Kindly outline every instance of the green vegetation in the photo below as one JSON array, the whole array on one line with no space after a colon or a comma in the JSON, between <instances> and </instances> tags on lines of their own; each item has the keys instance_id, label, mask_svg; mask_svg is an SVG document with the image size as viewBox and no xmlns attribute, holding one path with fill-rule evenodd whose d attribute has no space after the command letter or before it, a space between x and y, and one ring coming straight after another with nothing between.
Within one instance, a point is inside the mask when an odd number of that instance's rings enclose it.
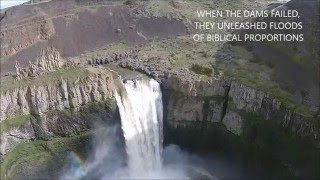
<instances>
[{"instance_id":1,"label":"green vegetation","mask_svg":"<svg viewBox=\"0 0 320 180\"><path fill-rule=\"evenodd\" d=\"M303 105L299 103L294 102L294 95L288 90L283 89L277 82L273 81L271 77L273 73L272 65L264 63L262 59L257 58L253 57L253 58L243 65L221 62L217 63L215 66L216 69L223 72L228 76L233 78L245 84L250 87L270 94L281 102L288 108L306 117L307 118L311 118L313 115L308 108Z\"/></svg>"},{"instance_id":2,"label":"green vegetation","mask_svg":"<svg viewBox=\"0 0 320 180\"><path fill-rule=\"evenodd\" d=\"M272 154L277 158L292 165L295 168L306 172L310 177L315 178L314 176L320 177L320 172L318 171L320 167L320 151L307 139L298 136L294 134L289 131L284 131L282 127L275 122L275 120L265 120L264 118L253 112L249 112L241 111L240 114L245 120L245 127L243 137L246 141L258 146L258 147L263 149Z\"/></svg>"},{"instance_id":3,"label":"green vegetation","mask_svg":"<svg viewBox=\"0 0 320 180\"><path fill-rule=\"evenodd\" d=\"M267 151L265 151L257 146L246 141L226 130L223 124L219 123L209 123L192 121L194 122L184 122L186 125L178 125L176 129L169 125L168 135L164 140L164 144L176 144L194 152L199 152L202 154L210 154L220 158L220 160L227 162L232 162L234 166L239 166L248 170L248 174L254 171L258 168L262 168L268 172L265 176L265 179L292 179L293 175L291 175L289 171L280 161Z\"/></svg>"},{"instance_id":4,"label":"green vegetation","mask_svg":"<svg viewBox=\"0 0 320 180\"><path fill-rule=\"evenodd\" d=\"M30 142L17 145L15 149L14 149L5 156L1 164L1 180L7 173L7 177L11 178L19 171L30 164L34 167L41 167L46 165L49 161L57 163L56 159L63 161L63 153L67 151L78 151L84 150L85 145L89 142L89 137L91 136L91 132L87 131L88 132L74 132L76 133L80 133L80 135L70 134L66 134L67 137L53 137L35 140ZM54 111L49 113L48 116L58 115L62 119L69 122L77 121L77 119L85 120L89 125L93 125L96 122L102 122L105 124L114 124L118 120L111 118L116 107L113 99L103 101L90 103L81 107L80 111L76 111L73 109L67 109L60 111ZM20 126L34 116L26 115L3 121L1 124L1 131L4 131L14 127ZM64 162L60 163L64 165Z\"/></svg>"},{"instance_id":5,"label":"green vegetation","mask_svg":"<svg viewBox=\"0 0 320 180\"><path fill-rule=\"evenodd\" d=\"M31 115L21 115L13 118L7 119L1 122L0 125L0 133L7 131L15 127L19 127L23 125L27 122L27 121L32 120L30 119L34 117Z\"/></svg>"},{"instance_id":6,"label":"green vegetation","mask_svg":"<svg viewBox=\"0 0 320 180\"><path fill-rule=\"evenodd\" d=\"M85 118L91 121L93 121L98 116L102 114L104 115L108 115L112 114L115 110L116 107L115 102L113 99L109 99L104 101L94 102L89 103L81 107L79 111L74 111L74 109L65 109L61 111L57 111L51 112L51 114L49 115L56 114L57 114L62 117L67 119L78 118Z\"/></svg>"},{"instance_id":7,"label":"green vegetation","mask_svg":"<svg viewBox=\"0 0 320 180\"><path fill-rule=\"evenodd\" d=\"M210 77L211 77L211 76L213 72L212 68L205 67L198 64L193 64L190 69L192 71L196 73L197 74L204 75Z\"/></svg>"},{"instance_id":8,"label":"green vegetation","mask_svg":"<svg viewBox=\"0 0 320 180\"><path fill-rule=\"evenodd\" d=\"M177 104L178 103L180 102L180 103L184 102L188 97L184 94L182 92L176 91L172 91L171 93L171 97L173 101L173 106L175 107ZM181 102L179 101L183 101Z\"/></svg>"},{"instance_id":9,"label":"green vegetation","mask_svg":"<svg viewBox=\"0 0 320 180\"><path fill-rule=\"evenodd\" d=\"M102 123L106 125L112 125L118 122L118 120L112 117L115 111L116 107L115 101L111 99L103 101L89 103L81 107L80 110L69 109L65 109L61 111L53 111L49 113L48 112L48 117L52 117L57 116L64 121L73 122L83 121L90 126L92 126L96 123ZM63 134L68 136L72 136L74 134L73 132L70 134Z\"/></svg>"},{"instance_id":10,"label":"green vegetation","mask_svg":"<svg viewBox=\"0 0 320 180\"><path fill-rule=\"evenodd\" d=\"M84 149L84 145L89 142L90 137L92 133L88 131L76 136L71 137L67 137L61 138L63 137L54 138L49 141L36 140L28 143L19 144L15 149L7 154L6 155L0 166L1 168L1 179L9 179L13 177L16 173L16 171L24 166L28 166L31 165L36 166L40 162L45 162L53 158L58 156L60 160L64 159L61 153L68 151L78 151Z\"/></svg>"},{"instance_id":11,"label":"green vegetation","mask_svg":"<svg viewBox=\"0 0 320 180\"><path fill-rule=\"evenodd\" d=\"M267 93L278 99L280 101L288 108L308 118L310 118L313 114L305 106L300 103L296 102L293 93L292 88L288 86L284 89L284 85L280 84L274 80L276 62L270 59L265 59L265 57L255 56L252 53L242 46L236 45L230 47L234 57L231 61L215 59L216 49L218 48L214 44L200 43L195 46L194 42L190 41L193 37L181 36L175 40L168 40L154 41L151 43L152 49L150 54L155 54L161 57L169 57L174 54L172 62L170 63L177 67L189 67L189 70L195 72L196 74L205 75L201 77L210 77L215 76L219 77L220 73L225 76L230 77L250 87ZM211 67L207 66L210 62Z\"/></svg>"},{"instance_id":12,"label":"green vegetation","mask_svg":"<svg viewBox=\"0 0 320 180\"><path fill-rule=\"evenodd\" d=\"M258 1L254 3L247 1L241 1L241 3L237 2L236 4L234 0L226 0L222 1L222 0L217 1L203 0L193 0L173 1L163 0L165 1L153 0L149 0L145 8L146 14L151 15L158 17L172 17L177 19L181 19L187 23L194 23L191 21L211 21L212 19L210 18L198 17L196 11L202 9L209 9L215 7L220 10L233 9L240 9L246 6L250 6L253 9L259 9L268 3L265 1ZM228 20L232 21L232 20L237 18L228 17ZM226 20L221 18L220 18L220 20ZM218 29L214 30L218 32Z\"/></svg>"},{"instance_id":13,"label":"green vegetation","mask_svg":"<svg viewBox=\"0 0 320 180\"><path fill-rule=\"evenodd\" d=\"M218 103L218 104L223 103L225 99L224 96L216 95L209 96L205 96L201 97L197 96L192 97L184 94L184 93L178 91L172 90L171 93L171 98L173 102L173 106L175 106L178 104L176 103L184 104L188 99L195 98L199 99L199 101L203 100L205 102L214 101Z\"/></svg>"},{"instance_id":14,"label":"green vegetation","mask_svg":"<svg viewBox=\"0 0 320 180\"><path fill-rule=\"evenodd\" d=\"M213 96L205 96L202 98L206 101L214 101L218 103L219 104L224 102L225 98L224 96L219 95L215 95Z\"/></svg>"},{"instance_id":15,"label":"green vegetation","mask_svg":"<svg viewBox=\"0 0 320 180\"><path fill-rule=\"evenodd\" d=\"M270 60L268 60L263 57L255 55L256 56L254 56L248 60L250 61L248 62L255 63L261 65L267 65L270 69L271 67L271 69L275 67L275 64L274 60L268 59Z\"/></svg>"},{"instance_id":16,"label":"green vegetation","mask_svg":"<svg viewBox=\"0 0 320 180\"><path fill-rule=\"evenodd\" d=\"M312 57L311 54L308 55L309 57L304 56L298 52L296 51L294 51L283 44L279 43L266 43L267 46L276 52L280 53L286 57L289 60L297 64L301 67L308 73L313 77L316 82L320 82L319 69L318 64L319 62L314 58L316 57ZM316 47L318 46L313 46Z\"/></svg>"},{"instance_id":17,"label":"green vegetation","mask_svg":"<svg viewBox=\"0 0 320 180\"><path fill-rule=\"evenodd\" d=\"M41 77L34 77L36 78L28 77L26 78L18 81L13 78L12 76L2 77L1 78L1 91L4 92L17 88L29 86L38 86L47 84L54 83L61 81L61 79L63 79L67 81L73 81L77 79L78 78L83 78L89 75L89 71L83 68L78 67L76 68L66 69L62 69L49 73L50 74L41 75Z\"/></svg>"},{"instance_id":18,"label":"green vegetation","mask_svg":"<svg viewBox=\"0 0 320 180\"><path fill-rule=\"evenodd\" d=\"M172 65L179 66L184 65L186 62L185 56L184 58L182 55L175 55L172 60L171 63Z\"/></svg>"},{"instance_id":19,"label":"green vegetation","mask_svg":"<svg viewBox=\"0 0 320 180\"><path fill-rule=\"evenodd\" d=\"M123 53L129 51L131 47L130 45L124 42L119 42L121 43L116 43L108 45L100 49L89 52L85 52L82 56L92 57L97 56L102 56L111 55L115 53Z\"/></svg>"},{"instance_id":20,"label":"green vegetation","mask_svg":"<svg viewBox=\"0 0 320 180\"><path fill-rule=\"evenodd\" d=\"M130 46L126 43L122 42L120 43L118 43L107 46L109 47L104 48L104 50L110 53L116 53L125 52L129 50L130 50Z\"/></svg>"},{"instance_id":21,"label":"green vegetation","mask_svg":"<svg viewBox=\"0 0 320 180\"><path fill-rule=\"evenodd\" d=\"M188 149L192 149L203 153L207 152L216 154L220 157L226 156L236 162L239 160L244 162L245 166L241 162L241 167L254 166L253 167L261 166L269 172L266 179L293 179L301 177L312 179L318 179L320 176L319 167L320 169L320 151L307 139L300 137L289 131L284 130L275 120L266 120L257 113L237 110L243 119L243 132L240 137L228 132L221 123L211 123L203 121L189 121L175 127L169 126L168 135L165 139L165 144L177 144ZM294 169L295 174L291 170Z\"/></svg>"}]
</instances>

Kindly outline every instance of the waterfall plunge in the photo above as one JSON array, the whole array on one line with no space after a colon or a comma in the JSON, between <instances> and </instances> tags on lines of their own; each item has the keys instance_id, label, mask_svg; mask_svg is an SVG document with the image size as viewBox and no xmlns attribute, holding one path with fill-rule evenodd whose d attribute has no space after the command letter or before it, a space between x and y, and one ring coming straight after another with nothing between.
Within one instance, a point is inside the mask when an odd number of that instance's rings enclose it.
<instances>
[{"instance_id":1,"label":"waterfall plunge","mask_svg":"<svg viewBox=\"0 0 320 180\"><path fill-rule=\"evenodd\" d=\"M152 171L159 170L161 167L162 142L163 142L162 132L163 118L163 110L161 89L160 88L159 83L152 79L146 80L128 80L123 84L123 88L119 88L115 95L121 118L121 124L124 135L126 146L126 150L128 158L128 165L130 173L138 176Z\"/></svg>"},{"instance_id":2,"label":"waterfall plunge","mask_svg":"<svg viewBox=\"0 0 320 180\"><path fill-rule=\"evenodd\" d=\"M162 164L162 145L163 139L162 135L163 115L162 94L158 83L154 79L148 80L129 80L119 86L115 93L115 95L121 118L121 124L125 140L127 159L127 164L124 163L125 159L121 151L122 147L117 146L118 138L116 132L117 126L107 127L103 127L96 136L98 142L91 158L83 164L76 158L72 157L70 161L70 168L62 174L61 179L65 180L74 179L191 179L195 176L195 179L216 179L205 171L200 168L194 168L190 162L198 159L193 156L190 156L179 149L179 147L172 145L165 148L163 155L165 164Z\"/></svg>"}]
</instances>

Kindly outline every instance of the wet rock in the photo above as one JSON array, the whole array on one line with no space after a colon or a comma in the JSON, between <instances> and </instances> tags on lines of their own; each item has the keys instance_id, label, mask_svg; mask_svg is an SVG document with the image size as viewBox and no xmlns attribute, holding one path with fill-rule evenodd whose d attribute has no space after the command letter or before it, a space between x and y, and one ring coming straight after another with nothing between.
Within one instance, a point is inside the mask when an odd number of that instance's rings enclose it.
<instances>
[{"instance_id":1,"label":"wet rock","mask_svg":"<svg viewBox=\"0 0 320 180\"><path fill-rule=\"evenodd\" d=\"M242 134L243 122L242 117L238 114L234 112L230 111L228 111L221 122L225 125L226 129L236 135L240 136Z\"/></svg>"}]
</instances>

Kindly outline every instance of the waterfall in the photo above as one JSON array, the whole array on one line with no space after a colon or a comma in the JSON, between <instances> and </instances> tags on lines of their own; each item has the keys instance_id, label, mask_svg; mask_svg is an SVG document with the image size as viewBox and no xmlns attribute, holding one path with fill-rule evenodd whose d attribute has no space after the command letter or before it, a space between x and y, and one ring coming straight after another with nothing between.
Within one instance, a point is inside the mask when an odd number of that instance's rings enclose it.
<instances>
[{"instance_id":1,"label":"waterfall","mask_svg":"<svg viewBox=\"0 0 320 180\"><path fill-rule=\"evenodd\" d=\"M136 80L127 80L118 84L115 91L115 95L121 119L121 126L125 141L125 152L121 143L119 147L119 142L118 125L112 126L105 126L102 124L100 129L95 134L95 141L97 141L95 148L89 159L85 161L81 160L75 153L70 153L70 167L62 174L61 179L65 180L74 179L170 179L216 179L200 167L199 160L196 156L190 156L181 150L178 146L170 145L162 150L163 136L163 112L162 95L159 84L154 79L138 79ZM193 163L197 164L194 167Z\"/></svg>"},{"instance_id":2,"label":"waterfall","mask_svg":"<svg viewBox=\"0 0 320 180\"><path fill-rule=\"evenodd\" d=\"M160 88L159 83L152 79L141 79L137 80L128 80L119 87L115 93L115 95L121 118L121 125L125 140L127 156L128 156L128 166L130 173L137 175L145 174L145 173L160 169L162 164L161 159L163 136L162 138L163 114L163 109L161 89Z\"/></svg>"}]
</instances>

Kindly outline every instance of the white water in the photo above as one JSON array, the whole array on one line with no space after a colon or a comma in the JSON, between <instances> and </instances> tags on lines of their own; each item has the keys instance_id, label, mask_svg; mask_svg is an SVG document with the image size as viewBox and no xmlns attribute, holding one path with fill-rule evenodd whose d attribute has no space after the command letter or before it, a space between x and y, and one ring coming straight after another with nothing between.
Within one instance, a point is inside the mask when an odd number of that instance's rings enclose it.
<instances>
[{"instance_id":1,"label":"white water","mask_svg":"<svg viewBox=\"0 0 320 180\"><path fill-rule=\"evenodd\" d=\"M206 179L217 179L201 168L202 160L191 154L181 151L179 147L171 144L162 150L163 137L162 133L163 119L163 112L162 95L159 84L153 79L143 80L129 80L119 86L115 94L116 99L121 118L121 127L124 135L126 152L123 151L123 147L119 145L120 139L117 133L118 126L109 126L99 125L96 130L94 142L96 142L95 148L89 159L84 162L81 161L72 154L67 170L63 172L60 178L64 180L75 179L171 179Z\"/></svg>"},{"instance_id":2,"label":"white water","mask_svg":"<svg viewBox=\"0 0 320 180\"><path fill-rule=\"evenodd\" d=\"M118 89L115 95L121 118L121 125L124 135L128 162L129 173L133 176L137 177L142 176L150 172L160 170L162 162L161 159L163 136L162 138L163 114L162 95L159 83L152 79L146 80L129 80L124 83L122 88Z\"/></svg>"}]
</instances>

